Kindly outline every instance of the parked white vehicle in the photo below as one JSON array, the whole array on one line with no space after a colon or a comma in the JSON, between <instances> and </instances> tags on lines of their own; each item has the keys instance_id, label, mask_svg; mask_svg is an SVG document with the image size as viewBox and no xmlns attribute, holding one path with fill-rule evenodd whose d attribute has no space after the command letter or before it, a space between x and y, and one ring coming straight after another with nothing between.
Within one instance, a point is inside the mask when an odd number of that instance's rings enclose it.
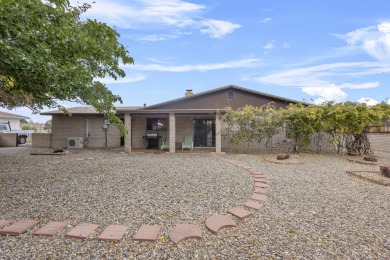
<instances>
[{"instance_id":1,"label":"parked white vehicle","mask_svg":"<svg viewBox=\"0 0 390 260\"><path fill-rule=\"evenodd\" d=\"M9 122L5 123L0 122L0 133L17 133L18 135L18 143L20 144L24 144L27 142L27 138L33 133L34 133L34 130L12 130L10 126Z\"/></svg>"}]
</instances>

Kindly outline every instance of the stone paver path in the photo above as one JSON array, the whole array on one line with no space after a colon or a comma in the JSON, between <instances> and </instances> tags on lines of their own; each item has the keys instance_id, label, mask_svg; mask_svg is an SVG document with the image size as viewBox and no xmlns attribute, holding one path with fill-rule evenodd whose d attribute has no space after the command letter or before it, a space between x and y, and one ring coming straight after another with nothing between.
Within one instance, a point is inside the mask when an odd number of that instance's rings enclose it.
<instances>
[{"instance_id":1,"label":"stone paver path","mask_svg":"<svg viewBox=\"0 0 390 260\"><path fill-rule=\"evenodd\" d=\"M118 241L122 239L127 230L128 230L129 226L121 225L110 225L105 228L105 230L98 236L98 240L99 240Z\"/></svg>"},{"instance_id":2,"label":"stone paver path","mask_svg":"<svg viewBox=\"0 0 390 260\"><path fill-rule=\"evenodd\" d=\"M65 235L67 237L81 239L85 239L89 237L99 226L98 224L86 223L81 223L75 227Z\"/></svg>"},{"instance_id":3,"label":"stone paver path","mask_svg":"<svg viewBox=\"0 0 390 260\"><path fill-rule=\"evenodd\" d=\"M44 226L33 233L33 235L38 236L53 236L65 228L69 223L67 222L50 222Z\"/></svg>"},{"instance_id":4,"label":"stone paver path","mask_svg":"<svg viewBox=\"0 0 390 260\"><path fill-rule=\"evenodd\" d=\"M205 222L206 226L213 234L217 234L220 229L227 227L232 227L236 226L236 225L235 221L234 221L228 217L223 215L215 215L207 218Z\"/></svg>"},{"instance_id":5,"label":"stone paver path","mask_svg":"<svg viewBox=\"0 0 390 260\"><path fill-rule=\"evenodd\" d=\"M156 241L158 237L158 233L159 234L162 227L158 225L142 225L135 235L133 237L134 240L145 241Z\"/></svg>"},{"instance_id":6,"label":"stone paver path","mask_svg":"<svg viewBox=\"0 0 390 260\"><path fill-rule=\"evenodd\" d=\"M5 235L17 236L20 235L30 229L34 227L38 224L38 221L27 219L23 219L25 220L20 220L13 224L4 228L5 229L0 230L0 234Z\"/></svg>"},{"instance_id":7,"label":"stone paver path","mask_svg":"<svg viewBox=\"0 0 390 260\"><path fill-rule=\"evenodd\" d=\"M252 210L260 210L265 206L264 204L267 200L267 195L269 192L269 185L266 178L262 173L251 167L243 165L235 161L218 157L224 161L249 172L253 178L254 192L248 201L226 211L241 220L252 215L254 213L245 209L240 206L244 206ZM169 238L174 244L178 244L182 241L192 238L202 238L202 229L192 224L177 224L169 233ZM0 234L17 236L33 228L38 225L38 221L26 219L18 221L11 225L12 220L0 219ZM236 226L236 222L227 216L221 215L216 215L206 218L205 224L210 233L217 234L221 228ZM104 230L96 239L100 240L117 241L122 240L124 235L130 227L126 225L109 225ZM142 225L139 229L133 236L133 240L144 241L156 241L162 228L160 225ZM92 235L99 226L99 224L85 223L80 223L64 235L71 238L85 239ZM57 234L70 224L64 220L63 222L50 222L31 234L37 236L53 236Z\"/></svg>"},{"instance_id":8,"label":"stone paver path","mask_svg":"<svg viewBox=\"0 0 390 260\"><path fill-rule=\"evenodd\" d=\"M202 230L198 227L196 225L190 224L178 224L170 231L169 236L169 237L173 243L177 244L184 240L191 238L202 238Z\"/></svg>"}]
</instances>

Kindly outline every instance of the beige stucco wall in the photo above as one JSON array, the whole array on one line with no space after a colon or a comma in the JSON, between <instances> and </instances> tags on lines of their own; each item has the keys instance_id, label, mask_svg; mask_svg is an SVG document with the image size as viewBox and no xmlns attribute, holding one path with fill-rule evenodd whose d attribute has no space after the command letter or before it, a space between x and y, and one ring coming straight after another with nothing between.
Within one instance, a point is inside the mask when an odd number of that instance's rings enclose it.
<instances>
[{"instance_id":1,"label":"beige stucco wall","mask_svg":"<svg viewBox=\"0 0 390 260\"><path fill-rule=\"evenodd\" d=\"M17 134L15 133L0 133L0 147L16 147L17 145Z\"/></svg>"},{"instance_id":2,"label":"beige stucco wall","mask_svg":"<svg viewBox=\"0 0 390 260\"><path fill-rule=\"evenodd\" d=\"M52 120L52 147L67 147L67 137L83 137L85 141L86 133L87 120L88 118L89 132L91 135L88 143L84 145L84 147L95 148L100 148L105 147L105 132L103 128L104 122L104 115L74 115L70 116L62 115L53 115ZM120 147L120 136L118 128L115 124L110 124L107 129L107 147L112 148L116 147Z\"/></svg>"},{"instance_id":3,"label":"beige stucco wall","mask_svg":"<svg viewBox=\"0 0 390 260\"><path fill-rule=\"evenodd\" d=\"M371 144L371 148L375 153L375 151L379 151L390 152L390 133L370 133L368 136L369 140Z\"/></svg>"}]
</instances>

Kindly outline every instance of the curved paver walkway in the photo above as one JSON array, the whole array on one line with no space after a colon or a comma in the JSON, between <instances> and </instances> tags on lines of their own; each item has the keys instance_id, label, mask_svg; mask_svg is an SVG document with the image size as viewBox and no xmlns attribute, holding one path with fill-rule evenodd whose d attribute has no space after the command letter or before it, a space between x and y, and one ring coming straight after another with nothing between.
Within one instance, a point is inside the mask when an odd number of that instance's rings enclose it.
<instances>
[{"instance_id":1,"label":"curved paver walkway","mask_svg":"<svg viewBox=\"0 0 390 260\"><path fill-rule=\"evenodd\" d=\"M252 175L255 189L253 194L248 201L242 205L253 210L259 210L263 208L267 198L266 194L269 194L269 185L265 176L256 169L242 164L236 161L219 157L224 161L247 171ZM169 237L174 244L177 244L184 240L191 238L202 238L202 230L194 224L178 224L169 232ZM5 235L13 235L17 236L38 225L38 221L32 220L20 220L11 225L12 221L3 219L0 222L0 234ZM236 222L224 215L209 216L205 221L205 225L213 234L217 234L219 230L225 227L232 227L236 226ZM142 225L133 237L133 240L146 241L156 241L160 232L162 227L158 225ZM97 224L85 223L81 223L68 232L65 236L71 238L86 239L100 226ZM109 225L98 237L99 240L121 240L128 229L128 226L118 225ZM68 222L50 222L33 233L33 235L53 236L64 229L68 224ZM251 211L247 211L239 205L232 208L227 211L241 220L253 214Z\"/></svg>"},{"instance_id":2,"label":"curved paver walkway","mask_svg":"<svg viewBox=\"0 0 390 260\"><path fill-rule=\"evenodd\" d=\"M215 216L211 216L206 219L205 223L207 227L213 234L217 234L220 229L227 227L232 227L236 226L236 225L235 221L234 221L228 217L223 215L213 215Z\"/></svg>"},{"instance_id":3,"label":"curved paver walkway","mask_svg":"<svg viewBox=\"0 0 390 260\"><path fill-rule=\"evenodd\" d=\"M173 243L177 244L184 240L191 238L202 238L202 230L198 227L196 225L190 224L178 224L173 228L169 234L169 237Z\"/></svg>"}]
</instances>

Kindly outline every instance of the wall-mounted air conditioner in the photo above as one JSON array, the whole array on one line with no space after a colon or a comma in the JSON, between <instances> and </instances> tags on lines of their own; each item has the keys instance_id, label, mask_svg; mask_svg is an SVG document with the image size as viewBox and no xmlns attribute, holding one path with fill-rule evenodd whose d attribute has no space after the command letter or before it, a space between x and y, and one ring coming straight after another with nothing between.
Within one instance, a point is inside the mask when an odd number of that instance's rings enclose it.
<instances>
[{"instance_id":1,"label":"wall-mounted air conditioner","mask_svg":"<svg viewBox=\"0 0 390 260\"><path fill-rule=\"evenodd\" d=\"M68 137L68 148L83 148L83 138L81 137Z\"/></svg>"}]
</instances>

